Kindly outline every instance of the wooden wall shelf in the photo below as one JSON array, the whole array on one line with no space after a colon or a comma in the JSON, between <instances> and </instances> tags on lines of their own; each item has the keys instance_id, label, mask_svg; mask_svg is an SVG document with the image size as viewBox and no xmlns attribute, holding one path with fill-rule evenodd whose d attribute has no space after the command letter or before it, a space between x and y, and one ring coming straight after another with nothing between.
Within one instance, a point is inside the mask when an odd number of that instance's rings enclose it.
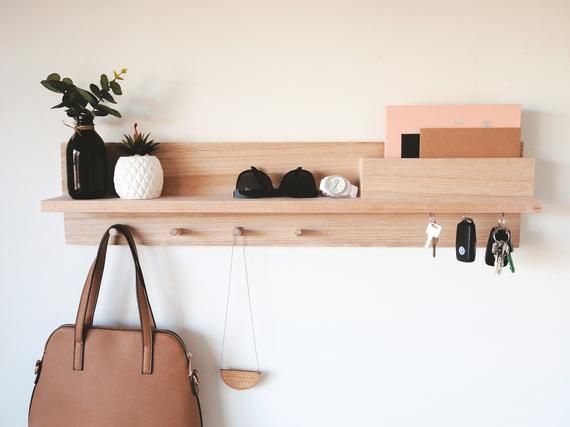
<instances>
[{"instance_id":1,"label":"wooden wall shelf","mask_svg":"<svg viewBox=\"0 0 570 427\"><path fill-rule=\"evenodd\" d=\"M454 246L455 226L464 214L470 214L476 221L479 233L484 234L496 224L500 214L505 214L517 247L520 239L520 214L541 212L541 203L533 197L534 163L531 159L462 159L383 159L383 143L162 143L159 154L165 174L165 187L161 198L150 200L124 200L110 194L108 198L92 200L73 200L67 195L41 201L42 212L64 212L67 243L76 244L96 244L105 228L115 222L130 225L140 244L165 245L227 245L233 242L233 227L242 227L248 244L270 246L422 246L425 240L424 230L430 213L435 213L438 222L445 227L438 246ZM282 175L298 166L312 171L317 179L330 174L341 174L362 187L362 197L355 199L303 199L281 198L259 199L232 199L236 176L251 165L261 168L270 175L276 187ZM509 185L518 188L512 196L506 197L494 184L498 167L511 171ZM475 169L477 185L468 188L452 186L449 179L459 181L468 168ZM107 144L111 174L118 156L115 144ZM62 177L66 177L64 148L62 144ZM65 195L67 190L63 179L62 189Z\"/></svg>"}]
</instances>

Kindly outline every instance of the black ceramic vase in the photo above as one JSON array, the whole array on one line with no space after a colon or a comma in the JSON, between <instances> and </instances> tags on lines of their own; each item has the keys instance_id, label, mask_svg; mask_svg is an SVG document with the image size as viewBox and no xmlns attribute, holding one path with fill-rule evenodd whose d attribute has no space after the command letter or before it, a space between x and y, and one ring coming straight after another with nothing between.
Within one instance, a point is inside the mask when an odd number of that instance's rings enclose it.
<instances>
[{"instance_id":1,"label":"black ceramic vase","mask_svg":"<svg viewBox=\"0 0 570 427\"><path fill-rule=\"evenodd\" d=\"M78 118L75 132L67 144L66 155L68 193L74 199L92 199L105 197L107 190L107 159L106 150L104 142L94 129L93 118L88 116L83 115Z\"/></svg>"}]
</instances>

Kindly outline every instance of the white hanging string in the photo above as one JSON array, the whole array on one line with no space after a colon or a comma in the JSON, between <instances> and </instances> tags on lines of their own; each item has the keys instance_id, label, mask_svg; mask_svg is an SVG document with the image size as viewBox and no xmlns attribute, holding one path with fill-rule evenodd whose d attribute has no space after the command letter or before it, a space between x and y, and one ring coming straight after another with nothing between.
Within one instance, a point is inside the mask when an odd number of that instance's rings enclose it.
<instances>
[{"instance_id":1,"label":"white hanging string","mask_svg":"<svg viewBox=\"0 0 570 427\"><path fill-rule=\"evenodd\" d=\"M245 245L246 247L246 242L245 237L242 237L243 242L242 247L244 263L244 267L246 282L247 291L249 307L250 318L252 335L254 347L257 369L257 371L260 372L260 368L258 356L258 352L257 348L255 331L254 327L253 314L251 299L248 272L246 254Z\"/></svg>"},{"instance_id":2,"label":"white hanging string","mask_svg":"<svg viewBox=\"0 0 570 427\"><path fill-rule=\"evenodd\" d=\"M249 281L246 253L245 248L246 244L245 237L242 236L242 247L244 263L244 269L248 300L249 307L250 321L252 333L255 354L257 369L260 373L260 368L258 354L255 331L254 327L253 314ZM229 270L227 292L225 317L222 342L220 356L220 366L223 366L223 357L224 353L229 310L232 276L234 252L234 249L236 245L236 236L234 236L233 243L231 250Z\"/></svg>"},{"instance_id":3,"label":"white hanging string","mask_svg":"<svg viewBox=\"0 0 570 427\"><path fill-rule=\"evenodd\" d=\"M229 270L228 281L227 293L226 304L225 319L224 324L222 341L220 357L220 367L223 366L223 357L225 344L225 340L227 327L227 323L229 310L230 296L231 283L233 262L234 249L236 244L236 237L234 236L232 245L231 250Z\"/></svg>"}]
</instances>

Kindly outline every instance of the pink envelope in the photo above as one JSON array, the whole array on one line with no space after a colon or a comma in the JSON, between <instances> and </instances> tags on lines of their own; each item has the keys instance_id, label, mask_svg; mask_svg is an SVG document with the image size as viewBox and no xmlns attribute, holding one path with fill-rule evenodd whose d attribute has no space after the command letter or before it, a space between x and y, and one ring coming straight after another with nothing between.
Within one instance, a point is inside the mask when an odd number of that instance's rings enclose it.
<instances>
[{"instance_id":1,"label":"pink envelope","mask_svg":"<svg viewBox=\"0 0 570 427\"><path fill-rule=\"evenodd\" d=\"M521 105L426 105L386 106L386 125L385 158L401 158L401 134L419 134L421 128L443 128L464 127L468 128L481 127L515 128L521 126Z\"/></svg>"}]
</instances>

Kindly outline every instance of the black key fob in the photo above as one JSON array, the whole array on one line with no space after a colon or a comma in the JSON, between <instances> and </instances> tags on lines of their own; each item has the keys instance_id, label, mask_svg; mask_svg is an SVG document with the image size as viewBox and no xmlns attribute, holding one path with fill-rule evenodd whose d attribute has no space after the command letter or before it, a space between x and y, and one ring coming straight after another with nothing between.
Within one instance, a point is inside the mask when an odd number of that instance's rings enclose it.
<instances>
[{"instance_id":1,"label":"black key fob","mask_svg":"<svg viewBox=\"0 0 570 427\"><path fill-rule=\"evenodd\" d=\"M493 245L495 241L494 235L496 231L496 239L500 241L508 241L510 252L513 252L513 247L512 242L509 238L509 233L507 229L502 227L493 227L490 232L486 248L485 259L485 263L490 266L495 266L495 257L493 253ZM503 267L508 265L508 260L506 256L503 262Z\"/></svg>"},{"instance_id":2,"label":"black key fob","mask_svg":"<svg viewBox=\"0 0 570 427\"><path fill-rule=\"evenodd\" d=\"M456 236L456 257L458 261L465 262L474 262L476 255L476 229L474 221L470 218L465 218L457 225Z\"/></svg>"}]
</instances>

